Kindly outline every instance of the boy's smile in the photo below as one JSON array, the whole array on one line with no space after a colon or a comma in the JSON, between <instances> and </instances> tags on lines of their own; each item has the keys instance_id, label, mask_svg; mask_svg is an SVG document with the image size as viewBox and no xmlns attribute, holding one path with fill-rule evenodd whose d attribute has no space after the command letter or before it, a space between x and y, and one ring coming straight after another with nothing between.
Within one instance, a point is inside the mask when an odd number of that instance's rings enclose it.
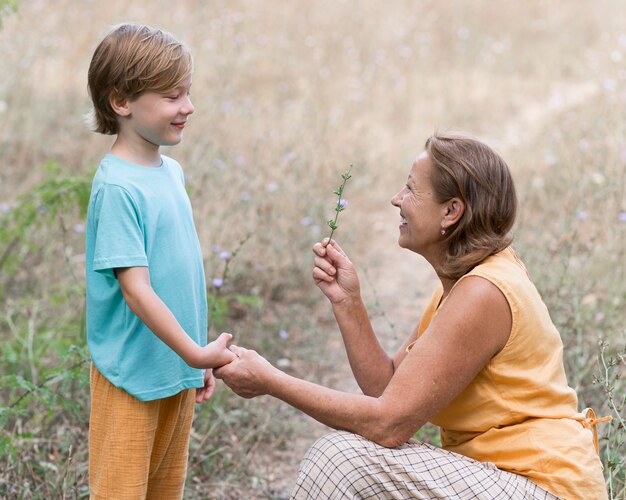
<instances>
[{"instance_id":1,"label":"boy's smile","mask_svg":"<svg viewBox=\"0 0 626 500\"><path fill-rule=\"evenodd\" d=\"M118 104L116 111L119 116L119 131L117 139L111 151L121 157L130 155L129 160L146 165L155 166L154 162L158 157L159 147L176 145L182 140L183 132L190 114L194 113L194 107L190 99L191 75L175 88L163 93L151 92L144 93L132 101L128 100Z\"/></svg>"}]
</instances>

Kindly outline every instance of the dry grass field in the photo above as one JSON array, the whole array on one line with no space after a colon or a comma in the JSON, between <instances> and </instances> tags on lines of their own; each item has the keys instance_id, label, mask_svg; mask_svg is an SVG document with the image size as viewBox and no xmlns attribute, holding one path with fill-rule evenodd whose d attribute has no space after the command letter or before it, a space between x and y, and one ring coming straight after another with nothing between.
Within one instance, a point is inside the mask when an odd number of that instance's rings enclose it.
<instances>
[{"instance_id":1,"label":"dry grass field","mask_svg":"<svg viewBox=\"0 0 626 500\"><path fill-rule=\"evenodd\" d=\"M591 406L614 421L601 427L601 452L611 499L626 499L625 485L626 205L626 10L621 0L533 0L514 2L447 0L275 0L150 0L17 0L15 12L1 1L0 53L0 499L87 498L88 355L84 335L84 201L92 174L112 139L89 132L83 120L90 108L85 79L91 53L109 26L125 21L143 22L169 30L190 45L196 61L192 97L196 109L180 145L166 151L184 166L205 259L212 311L212 333L232 330L239 344L255 348L291 373L341 389L355 390L330 311L310 278L312 244L326 235L341 172L353 163L353 176L345 191L350 206L341 215L337 236L360 271L364 296L384 346L393 350L419 319L422 304L435 282L421 258L396 247L398 214L388 201L403 184L411 164L427 136L436 131L463 131L488 142L508 160L516 179L521 206L515 244L542 293L564 340L568 380L578 391L581 408ZM302 453L326 429L268 397L242 401L222 386L212 401L196 409L185 498L287 498ZM436 440L434 429L425 429L421 437Z\"/></svg>"}]
</instances>

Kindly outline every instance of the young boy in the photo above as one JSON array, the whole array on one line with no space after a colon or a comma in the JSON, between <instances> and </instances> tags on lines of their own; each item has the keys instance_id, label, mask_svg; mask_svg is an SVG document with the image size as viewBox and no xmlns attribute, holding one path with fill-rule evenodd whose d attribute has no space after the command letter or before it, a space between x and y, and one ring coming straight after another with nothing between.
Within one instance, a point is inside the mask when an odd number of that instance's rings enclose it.
<instances>
[{"instance_id":1,"label":"young boy","mask_svg":"<svg viewBox=\"0 0 626 500\"><path fill-rule=\"evenodd\" d=\"M93 117L95 132L116 135L113 147L102 161L94 177L88 213L86 243L87 307L87 337L91 356L90 479L91 498L182 498L187 462L189 434L195 402L209 398L215 385L211 369L228 363L236 356L226 347L231 335L225 334L207 345L207 305L203 260L180 164L159 153L160 146L178 144L193 107L189 95L193 60L187 48L168 33L142 25L123 24L107 34L96 49L89 68L88 85L94 108Z\"/></svg>"}]
</instances>

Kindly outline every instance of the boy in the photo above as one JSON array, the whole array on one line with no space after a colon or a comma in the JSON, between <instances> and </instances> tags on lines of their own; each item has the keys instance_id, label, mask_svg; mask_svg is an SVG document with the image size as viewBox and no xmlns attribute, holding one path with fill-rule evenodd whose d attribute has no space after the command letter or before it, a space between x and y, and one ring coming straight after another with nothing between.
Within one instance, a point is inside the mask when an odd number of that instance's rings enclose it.
<instances>
[{"instance_id":1,"label":"boy","mask_svg":"<svg viewBox=\"0 0 626 500\"><path fill-rule=\"evenodd\" d=\"M203 262L180 164L159 153L160 146L179 144L188 116L195 111L189 97L193 61L187 48L168 33L144 25L123 24L107 34L96 49L89 68L88 81L95 132L117 135L109 154L104 157L94 177L88 213L86 242L87 334L91 357L90 478L91 498L182 498L187 462L189 436L195 401L209 399L215 384L211 369L228 363L236 356L226 347L232 336L225 334L207 345L207 305Z\"/></svg>"}]
</instances>

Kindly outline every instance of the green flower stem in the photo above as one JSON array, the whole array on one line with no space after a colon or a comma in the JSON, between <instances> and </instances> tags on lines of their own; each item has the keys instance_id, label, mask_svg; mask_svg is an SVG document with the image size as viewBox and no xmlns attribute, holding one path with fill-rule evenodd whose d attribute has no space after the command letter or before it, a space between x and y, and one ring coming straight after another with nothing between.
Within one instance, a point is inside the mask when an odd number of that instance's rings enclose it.
<instances>
[{"instance_id":1,"label":"green flower stem","mask_svg":"<svg viewBox=\"0 0 626 500\"><path fill-rule=\"evenodd\" d=\"M327 221L328 226L332 229L329 237L328 245L331 243L334 232L338 228L337 223L340 212L344 210L345 207L341 205L342 197L347 182L351 177L350 172L351 172L353 165L350 165L349 169L341 175L342 179L342 183L334 192L337 196L337 203L335 209L335 218Z\"/></svg>"}]
</instances>

